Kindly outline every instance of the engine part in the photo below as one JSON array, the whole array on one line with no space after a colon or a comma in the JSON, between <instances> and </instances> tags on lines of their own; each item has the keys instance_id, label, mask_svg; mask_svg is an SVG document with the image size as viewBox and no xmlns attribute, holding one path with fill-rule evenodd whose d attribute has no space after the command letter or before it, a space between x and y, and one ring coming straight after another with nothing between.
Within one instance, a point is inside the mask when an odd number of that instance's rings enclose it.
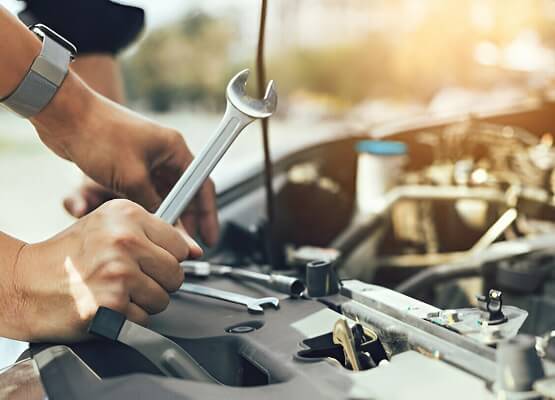
<instances>
[{"instance_id":1,"label":"engine part","mask_svg":"<svg viewBox=\"0 0 555 400\"><path fill-rule=\"evenodd\" d=\"M167 376L193 380L201 382L218 383L218 381L196 362L185 350L169 339L153 331L128 320L120 313L105 307L99 307L89 327L89 333L111 340L120 342L135 349L149 360Z\"/></svg>"},{"instance_id":2,"label":"engine part","mask_svg":"<svg viewBox=\"0 0 555 400\"><path fill-rule=\"evenodd\" d=\"M507 318L503 312L502 292L498 290L491 289L486 297L482 295L477 296L478 306L482 312L481 314L482 318L481 319L482 323L489 325L497 325L502 323L507 322Z\"/></svg>"},{"instance_id":3,"label":"engine part","mask_svg":"<svg viewBox=\"0 0 555 400\"><path fill-rule=\"evenodd\" d=\"M333 328L333 343L340 345L343 349L345 356L346 364L348 363L352 370L356 371L360 371L361 367L360 363L355 346L354 336L348 324L346 319L342 318L337 320Z\"/></svg>"},{"instance_id":4,"label":"engine part","mask_svg":"<svg viewBox=\"0 0 555 400\"><path fill-rule=\"evenodd\" d=\"M326 260L316 260L308 263L306 267L306 276L307 294L311 297L322 297L332 295L339 292L339 284L336 272L335 271L333 263Z\"/></svg>"},{"instance_id":5,"label":"engine part","mask_svg":"<svg viewBox=\"0 0 555 400\"><path fill-rule=\"evenodd\" d=\"M517 336L499 344L497 352L497 371L496 388L499 395L504 394L505 398L512 398L508 395L512 393L528 392L532 391L534 382L544 377L544 372L543 367L535 349L535 341L534 337L527 335L517 335Z\"/></svg>"}]
</instances>

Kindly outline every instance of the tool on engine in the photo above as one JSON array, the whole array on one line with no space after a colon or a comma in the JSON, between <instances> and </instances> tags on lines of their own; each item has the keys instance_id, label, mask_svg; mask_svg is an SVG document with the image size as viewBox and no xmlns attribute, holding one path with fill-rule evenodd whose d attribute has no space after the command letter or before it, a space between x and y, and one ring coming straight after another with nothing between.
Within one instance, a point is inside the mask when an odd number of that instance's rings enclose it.
<instances>
[{"instance_id":1,"label":"tool on engine","mask_svg":"<svg viewBox=\"0 0 555 400\"><path fill-rule=\"evenodd\" d=\"M333 263L328 260L315 260L308 263L306 267L306 277L307 293L309 297L323 297L339 293L339 284Z\"/></svg>"},{"instance_id":2,"label":"tool on engine","mask_svg":"<svg viewBox=\"0 0 555 400\"><path fill-rule=\"evenodd\" d=\"M271 275L223 265L216 265L201 261L193 261L187 260L180 264L186 273L192 274L199 277L207 277L211 275L216 275L229 277L237 279L249 281L261 284L273 290L293 296L299 296L305 289L305 285L297 278L285 275L272 273Z\"/></svg>"},{"instance_id":3,"label":"tool on engine","mask_svg":"<svg viewBox=\"0 0 555 400\"><path fill-rule=\"evenodd\" d=\"M150 361L163 373L167 376L211 383L219 383L182 348L171 340L153 331L126 319L123 314L106 307L99 307L88 329L89 333L122 343L136 350Z\"/></svg>"},{"instance_id":4,"label":"tool on engine","mask_svg":"<svg viewBox=\"0 0 555 400\"><path fill-rule=\"evenodd\" d=\"M181 285L179 290L183 292L225 301L246 306L249 312L256 313L264 313L263 305L270 305L277 309L279 306L279 300L275 297L254 298L244 295L195 284L185 283Z\"/></svg>"},{"instance_id":5,"label":"tool on engine","mask_svg":"<svg viewBox=\"0 0 555 400\"><path fill-rule=\"evenodd\" d=\"M193 161L163 201L156 213L156 215L166 222L173 224L190 202L216 165L239 134L245 127L256 119L269 118L275 110L277 105L277 95L273 81L268 84L264 98L260 100L252 98L246 95L245 86L250 71L246 69L234 76L229 83L226 90L227 105L225 113L218 128L202 151Z\"/></svg>"}]
</instances>

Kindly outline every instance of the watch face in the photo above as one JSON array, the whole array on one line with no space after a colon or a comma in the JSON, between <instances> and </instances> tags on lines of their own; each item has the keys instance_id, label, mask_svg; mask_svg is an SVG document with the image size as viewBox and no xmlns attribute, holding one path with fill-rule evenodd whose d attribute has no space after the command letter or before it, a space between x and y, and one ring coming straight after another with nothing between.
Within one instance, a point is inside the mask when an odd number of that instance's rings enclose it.
<instances>
[{"instance_id":1,"label":"watch face","mask_svg":"<svg viewBox=\"0 0 555 400\"><path fill-rule=\"evenodd\" d=\"M35 24L30 27L30 30L39 36L39 37L44 38L44 36L47 36L69 51L70 51L72 58L76 57L77 51L75 46L70 42L54 31L43 24Z\"/></svg>"}]
</instances>

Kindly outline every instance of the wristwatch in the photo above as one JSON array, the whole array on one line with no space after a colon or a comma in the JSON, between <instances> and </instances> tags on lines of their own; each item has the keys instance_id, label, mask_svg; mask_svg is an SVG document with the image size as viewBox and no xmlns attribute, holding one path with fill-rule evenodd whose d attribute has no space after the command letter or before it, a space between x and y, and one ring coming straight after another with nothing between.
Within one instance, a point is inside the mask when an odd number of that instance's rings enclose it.
<instances>
[{"instance_id":1,"label":"wristwatch","mask_svg":"<svg viewBox=\"0 0 555 400\"><path fill-rule=\"evenodd\" d=\"M77 50L73 44L43 24L35 24L28 28L42 40L42 48L40 54L34 61L29 71L16 89L4 99L0 100L3 105L14 112L24 117L29 118L39 113L52 99L63 82L69 70L69 65L76 56Z\"/></svg>"}]
</instances>

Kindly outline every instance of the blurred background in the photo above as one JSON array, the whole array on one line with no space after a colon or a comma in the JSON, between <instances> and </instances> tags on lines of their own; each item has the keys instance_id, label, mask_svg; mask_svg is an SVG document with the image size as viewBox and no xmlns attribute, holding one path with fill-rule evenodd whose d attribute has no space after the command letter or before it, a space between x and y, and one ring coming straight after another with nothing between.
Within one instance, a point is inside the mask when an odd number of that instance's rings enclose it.
<instances>
[{"instance_id":1,"label":"blurred background","mask_svg":"<svg viewBox=\"0 0 555 400\"><path fill-rule=\"evenodd\" d=\"M271 135L274 152L332 136L367 129L375 125L414 117L477 111L540 98L548 92L555 73L555 0L282 0L270 3L268 12L267 55L268 77L277 81L280 95L279 114L272 120ZM217 124L224 106L224 87L229 78L240 69L254 66L260 3L250 0L158 0L154 1L121 1L146 10L147 26L140 39L120 56L129 106L181 131L194 150L198 151ZM0 110L0 229L27 241L42 240L70 224L72 220L63 210L62 199L80 180L79 172L70 164L57 158L42 145L27 122ZM236 173L261 162L262 154L259 126L252 126L239 140L215 171L216 183L220 185L230 171ZM22 7L21 2L0 0L1 4L16 12Z\"/></svg>"}]
</instances>

